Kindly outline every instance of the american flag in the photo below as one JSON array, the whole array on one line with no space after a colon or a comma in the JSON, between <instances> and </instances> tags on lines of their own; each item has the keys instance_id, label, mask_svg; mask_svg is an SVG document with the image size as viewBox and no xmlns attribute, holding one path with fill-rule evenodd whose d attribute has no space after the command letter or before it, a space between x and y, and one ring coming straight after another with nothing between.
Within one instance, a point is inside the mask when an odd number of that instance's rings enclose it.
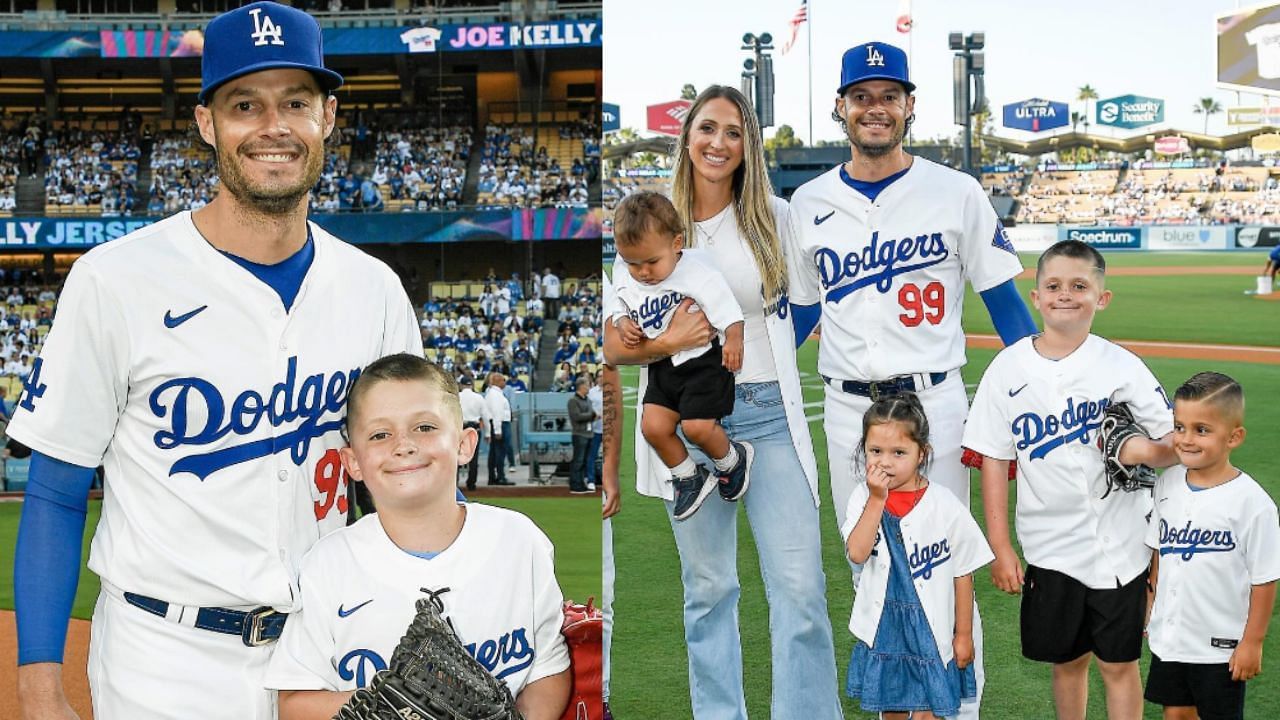
<instances>
[{"instance_id":1,"label":"american flag","mask_svg":"<svg viewBox=\"0 0 1280 720\"><path fill-rule=\"evenodd\" d=\"M807 21L807 0L801 0L801 4L789 22L791 33L789 39L783 47L781 53L786 54L795 44L800 26Z\"/></svg>"}]
</instances>

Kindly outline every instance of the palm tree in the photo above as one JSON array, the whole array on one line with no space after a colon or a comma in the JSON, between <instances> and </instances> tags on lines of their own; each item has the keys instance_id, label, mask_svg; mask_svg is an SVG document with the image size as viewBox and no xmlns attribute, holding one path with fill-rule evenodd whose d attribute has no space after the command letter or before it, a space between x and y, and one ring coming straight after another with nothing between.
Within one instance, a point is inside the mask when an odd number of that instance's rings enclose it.
<instances>
[{"instance_id":1,"label":"palm tree","mask_svg":"<svg viewBox=\"0 0 1280 720\"><path fill-rule=\"evenodd\" d=\"M1200 99L1197 105L1193 107L1193 112L1197 114L1203 114L1205 118L1204 123L1204 134L1207 134L1207 127L1210 115L1222 113L1222 108L1218 102L1212 97L1205 97Z\"/></svg>"},{"instance_id":2,"label":"palm tree","mask_svg":"<svg viewBox=\"0 0 1280 720\"><path fill-rule=\"evenodd\" d=\"M1084 115L1078 112L1072 111L1070 115L1070 120L1073 134L1075 132L1079 123L1084 119Z\"/></svg>"},{"instance_id":3,"label":"palm tree","mask_svg":"<svg viewBox=\"0 0 1280 720\"><path fill-rule=\"evenodd\" d=\"M1087 136L1090 122L1090 110L1089 101L1098 99L1098 94L1090 85L1086 84L1078 89L1077 100L1085 102L1085 112L1082 121L1084 125L1084 131Z\"/></svg>"}]
</instances>

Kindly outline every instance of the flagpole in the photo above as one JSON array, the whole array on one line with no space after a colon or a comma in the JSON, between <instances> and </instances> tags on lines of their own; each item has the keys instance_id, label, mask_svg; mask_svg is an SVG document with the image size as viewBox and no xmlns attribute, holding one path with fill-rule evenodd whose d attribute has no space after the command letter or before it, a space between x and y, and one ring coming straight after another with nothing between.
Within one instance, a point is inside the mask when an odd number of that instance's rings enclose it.
<instances>
[{"instance_id":1,"label":"flagpole","mask_svg":"<svg viewBox=\"0 0 1280 720\"><path fill-rule=\"evenodd\" d=\"M807 47L808 71L807 85L808 95L808 124L810 147L815 146L816 142L813 132L812 86L812 28L813 24L812 15L812 0L806 3L810 6L806 14L807 34Z\"/></svg>"}]
</instances>

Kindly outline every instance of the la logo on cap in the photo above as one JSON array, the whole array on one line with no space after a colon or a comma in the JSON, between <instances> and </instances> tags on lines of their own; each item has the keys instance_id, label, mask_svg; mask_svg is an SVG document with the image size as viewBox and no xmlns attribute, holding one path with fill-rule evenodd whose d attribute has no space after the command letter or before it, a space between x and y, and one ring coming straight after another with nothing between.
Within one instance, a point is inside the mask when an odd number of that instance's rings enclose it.
<instances>
[{"instance_id":1,"label":"la logo on cap","mask_svg":"<svg viewBox=\"0 0 1280 720\"><path fill-rule=\"evenodd\" d=\"M880 67L884 67L884 59L882 54L873 46L868 45L868 53L866 61L866 65L869 67L879 66Z\"/></svg>"},{"instance_id":2,"label":"la logo on cap","mask_svg":"<svg viewBox=\"0 0 1280 720\"><path fill-rule=\"evenodd\" d=\"M257 8L250 10L256 31L250 34L255 39L254 46L263 46L269 44L281 46L285 44L282 38L282 29L272 21L269 15L261 15L262 9Z\"/></svg>"}]
</instances>

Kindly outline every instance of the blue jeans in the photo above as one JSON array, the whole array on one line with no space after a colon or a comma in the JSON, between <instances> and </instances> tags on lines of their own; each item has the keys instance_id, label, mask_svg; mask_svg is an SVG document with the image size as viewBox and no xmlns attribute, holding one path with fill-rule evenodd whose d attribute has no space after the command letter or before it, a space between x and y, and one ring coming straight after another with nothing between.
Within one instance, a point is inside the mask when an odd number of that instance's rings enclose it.
<instances>
[{"instance_id":1,"label":"blue jeans","mask_svg":"<svg viewBox=\"0 0 1280 720\"><path fill-rule=\"evenodd\" d=\"M600 467L599 469L597 459L599 454L602 441L602 433L593 433L587 449L586 470L586 482L591 483L596 483L599 476Z\"/></svg>"},{"instance_id":2,"label":"blue jeans","mask_svg":"<svg viewBox=\"0 0 1280 720\"><path fill-rule=\"evenodd\" d=\"M772 717L823 720L841 717L831 626L827 611L818 512L792 443L777 382L737 385L733 414L721 421L731 440L752 442L755 452L749 489L742 500L756 543L770 611L772 658ZM729 503L714 495L688 521L671 521L683 569L685 639L688 647L690 688L693 713L697 720L744 720L747 716L743 687L741 642L738 628L737 521L739 503ZM696 462L712 464L698 448L689 448ZM669 518L674 503L667 502Z\"/></svg>"},{"instance_id":3,"label":"blue jeans","mask_svg":"<svg viewBox=\"0 0 1280 720\"><path fill-rule=\"evenodd\" d=\"M515 468L517 464L511 437L511 421L503 421L501 424L503 436L503 448L505 461L511 468Z\"/></svg>"}]
</instances>

